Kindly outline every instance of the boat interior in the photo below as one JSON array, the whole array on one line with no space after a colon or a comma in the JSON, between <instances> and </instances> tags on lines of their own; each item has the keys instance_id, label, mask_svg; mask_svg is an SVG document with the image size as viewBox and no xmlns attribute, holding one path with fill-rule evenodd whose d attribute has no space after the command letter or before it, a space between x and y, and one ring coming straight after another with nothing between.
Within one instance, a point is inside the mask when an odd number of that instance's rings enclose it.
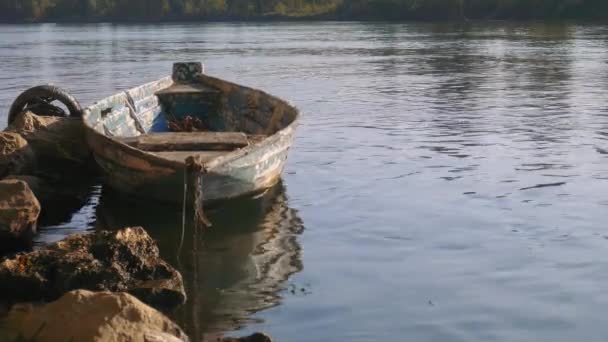
<instances>
[{"instance_id":1,"label":"boat interior","mask_svg":"<svg viewBox=\"0 0 608 342\"><path fill-rule=\"evenodd\" d=\"M85 123L99 133L112 138L117 141L169 160L182 161L189 156L197 155L205 162L231 152L262 141L267 137L287 127L297 119L297 109L282 100L257 90L241 86L202 74L202 68L194 63L195 71L189 75L180 75L175 66L173 76L140 86L104 99L87 108L84 115ZM186 63L186 68L192 65Z\"/></svg>"}]
</instances>

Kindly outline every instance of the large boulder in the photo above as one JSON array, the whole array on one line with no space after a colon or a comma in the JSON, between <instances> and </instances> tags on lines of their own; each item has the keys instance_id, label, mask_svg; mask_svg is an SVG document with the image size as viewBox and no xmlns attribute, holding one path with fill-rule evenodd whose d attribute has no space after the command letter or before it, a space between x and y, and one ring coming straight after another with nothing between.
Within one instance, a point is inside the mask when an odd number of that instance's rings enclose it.
<instances>
[{"instance_id":1,"label":"large boulder","mask_svg":"<svg viewBox=\"0 0 608 342\"><path fill-rule=\"evenodd\" d=\"M35 159L34 154L27 141L22 136L17 133L11 132L0 132L0 178L1 178L10 173L20 173L28 171L33 168L33 163Z\"/></svg>"},{"instance_id":2,"label":"large boulder","mask_svg":"<svg viewBox=\"0 0 608 342\"><path fill-rule=\"evenodd\" d=\"M123 229L115 232L103 231L80 235L72 235L43 249L27 253L18 254L15 258L5 260L0 263L0 294L13 302L55 300L65 293L77 289L85 289L95 291L129 292L144 302L157 308L170 309L185 303L186 295L180 273L159 257L159 251L156 244L142 227Z\"/></svg>"},{"instance_id":3,"label":"large boulder","mask_svg":"<svg viewBox=\"0 0 608 342\"><path fill-rule=\"evenodd\" d=\"M91 153L86 142L84 125L81 118L57 117L39 116L31 112L24 112L17 116L16 118L7 129L8 132L14 132L19 134L25 138L40 161L39 164L50 166L56 168L76 167L90 163L91 158Z\"/></svg>"},{"instance_id":4,"label":"large boulder","mask_svg":"<svg viewBox=\"0 0 608 342\"><path fill-rule=\"evenodd\" d=\"M59 224L70 220L74 213L87 204L91 196L93 180L75 180L70 179L58 180L43 178L31 175L9 175L4 180L21 180L27 183L34 194L42 206L42 211L39 219L39 223L45 226Z\"/></svg>"},{"instance_id":5,"label":"large boulder","mask_svg":"<svg viewBox=\"0 0 608 342\"><path fill-rule=\"evenodd\" d=\"M41 209L39 202L29 187L28 184L20 180L2 180L0 183L0 250L4 251L9 250L13 250L17 247L28 243L36 231L37 222Z\"/></svg>"},{"instance_id":6,"label":"large boulder","mask_svg":"<svg viewBox=\"0 0 608 342\"><path fill-rule=\"evenodd\" d=\"M161 313L143 303L133 296L126 293L92 292L84 290L76 290L66 294L56 301L42 306L37 307L30 304L21 304L13 306L4 323L5 337L18 341L52 341L131 342L183 342L189 340L182 329Z\"/></svg>"},{"instance_id":7,"label":"large boulder","mask_svg":"<svg viewBox=\"0 0 608 342\"><path fill-rule=\"evenodd\" d=\"M26 183L39 201L43 203L46 201L51 200L53 196L53 190L49 183L45 180L41 178L36 176L26 175L12 175L12 174L5 177L4 180L11 180L22 181Z\"/></svg>"}]
</instances>

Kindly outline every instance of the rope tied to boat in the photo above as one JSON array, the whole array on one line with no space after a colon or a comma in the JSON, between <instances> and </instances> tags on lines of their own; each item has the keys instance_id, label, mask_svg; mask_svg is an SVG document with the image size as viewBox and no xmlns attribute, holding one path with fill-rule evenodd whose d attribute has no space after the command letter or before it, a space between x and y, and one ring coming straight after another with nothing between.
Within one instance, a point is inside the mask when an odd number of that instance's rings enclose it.
<instances>
[{"instance_id":1,"label":"rope tied to boat","mask_svg":"<svg viewBox=\"0 0 608 342\"><path fill-rule=\"evenodd\" d=\"M189 156L185 161L184 183L183 196L182 221L182 234L180 242L180 250L182 247L185 234L187 219L187 213L190 212L193 214L193 227L196 232L205 228L209 228L213 225L207 218L204 212L203 201L203 176L207 171L200 157L201 156ZM190 205L190 210L187 209Z\"/></svg>"},{"instance_id":2,"label":"rope tied to boat","mask_svg":"<svg viewBox=\"0 0 608 342\"><path fill-rule=\"evenodd\" d=\"M199 264L198 260L199 234L205 228L213 226L204 214L203 201L203 177L207 170L201 160L200 156L191 156L185 159L184 186L182 217L182 232L178 254L178 264L180 264L180 258L185 236L187 222L192 222L192 249L188 251L192 258L192 291L189 295L194 305L192 305L192 314L194 325L194 334L195 340L200 340L200 328L198 324L200 320L197 308L200 307L199 293L196 289L199 283ZM193 213L193 221L187 220L187 212Z\"/></svg>"},{"instance_id":3,"label":"rope tied to boat","mask_svg":"<svg viewBox=\"0 0 608 342\"><path fill-rule=\"evenodd\" d=\"M191 156L185 159L185 164L183 188L182 225L182 229L179 247L178 246L179 256L183 247L187 227L187 223L192 222L193 234L193 240L197 242L198 231L212 227L212 223L208 219L204 213L203 200L203 176L207 171L199 156ZM193 213L192 221L188 220L188 213Z\"/></svg>"}]
</instances>

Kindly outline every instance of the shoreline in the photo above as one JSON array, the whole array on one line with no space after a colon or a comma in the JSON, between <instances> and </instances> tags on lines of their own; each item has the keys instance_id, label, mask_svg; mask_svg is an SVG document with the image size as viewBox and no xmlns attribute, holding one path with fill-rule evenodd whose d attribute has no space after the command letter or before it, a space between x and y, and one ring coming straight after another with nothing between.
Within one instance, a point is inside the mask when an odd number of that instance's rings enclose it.
<instances>
[{"instance_id":1,"label":"shoreline","mask_svg":"<svg viewBox=\"0 0 608 342\"><path fill-rule=\"evenodd\" d=\"M511 23L515 24L524 23L541 23L564 24L568 23L593 24L608 24L608 18L486 18L442 19L380 18L368 17L352 18L328 16L302 17L274 17L235 17L188 19L173 18L159 19L110 19L106 18L94 19L59 19L25 20L21 19L15 20L8 20L0 19L0 25L20 25L43 24L129 24L137 25L142 24L196 24L219 23L245 24L256 23L319 23L323 22L340 23L356 22L373 23L417 23L440 24L463 24L496 23Z\"/></svg>"}]
</instances>

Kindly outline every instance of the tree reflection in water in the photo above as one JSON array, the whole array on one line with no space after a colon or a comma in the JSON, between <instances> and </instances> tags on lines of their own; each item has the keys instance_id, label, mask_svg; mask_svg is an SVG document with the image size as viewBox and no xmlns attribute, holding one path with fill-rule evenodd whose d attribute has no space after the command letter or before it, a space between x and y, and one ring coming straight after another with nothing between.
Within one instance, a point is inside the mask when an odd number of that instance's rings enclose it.
<instances>
[{"instance_id":1,"label":"tree reflection in water","mask_svg":"<svg viewBox=\"0 0 608 342\"><path fill-rule=\"evenodd\" d=\"M297 238L305 227L296 210L289 207L284 185L280 183L266 193L256 198L239 199L209 208L206 212L214 226L199 235L195 241L193 229L187 229L182 250L178 250L181 236L181 208L167 204L148 203L122 198L115 193L103 192L98 209L98 229L116 229L128 226L143 226L157 241L163 257L178 268L183 275L189 299L187 303L172 314L175 319L190 335L194 341L201 341L204 335L217 334L239 328L252 321L255 313L281 304L281 292L290 276L302 270L301 251Z\"/></svg>"}]
</instances>

